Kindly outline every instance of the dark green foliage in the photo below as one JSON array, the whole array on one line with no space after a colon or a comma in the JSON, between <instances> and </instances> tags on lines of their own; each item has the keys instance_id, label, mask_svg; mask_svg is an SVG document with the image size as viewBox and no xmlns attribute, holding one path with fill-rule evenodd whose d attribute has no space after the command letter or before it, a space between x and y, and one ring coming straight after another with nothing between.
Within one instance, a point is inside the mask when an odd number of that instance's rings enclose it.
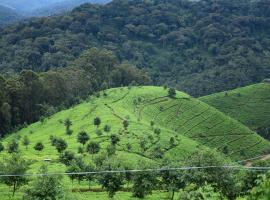
<instances>
[{"instance_id":1,"label":"dark green foliage","mask_svg":"<svg viewBox=\"0 0 270 200\"><path fill-rule=\"evenodd\" d=\"M19 151L19 145L17 141L15 140L13 140L9 143L8 144L7 149L8 153L18 153Z\"/></svg>"},{"instance_id":2,"label":"dark green foliage","mask_svg":"<svg viewBox=\"0 0 270 200\"><path fill-rule=\"evenodd\" d=\"M157 128L155 130L154 128L154 133L158 136L160 136L161 132L161 129Z\"/></svg>"},{"instance_id":3,"label":"dark green foliage","mask_svg":"<svg viewBox=\"0 0 270 200\"><path fill-rule=\"evenodd\" d=\"M174 88L169 88L168 92L168 96L171 98L174 98L176 96L176 92Z\"/></svg>"},{"instance_id":4,"label":"dark green foliage","mask_svg":"<svg viewBox=\"0 0 270 200\"><path fill-rule=\"evenodd\" d=\"M67 151L63 152L61 155L60 153L59 160L59 161L67 166L69 166L71 163L75 158L75 156L73 152L69 151Z\"/></svg>"},{"instance_id":5,"label":"dark green foliage","mask_svg":"<svg viewBox=\"0 0 270 200\"><path fill-rule=\"evenodd\" d=\"M141 138L139 142L140 147L142 152L145 152L146 150L147 140L146 142L145 138Z\"/></svg>"},{"instance_id":6,"label":"dark green foliage","mask_svg":"<svg viewBox=\"0 0 270 200\"><path fill-rule=\"evenodd\" d=\"M42 200L49 199L54 200L52 199L64 200L71 199L70 194L69 194L64 190L64 186L61 181L62 181L62 177L60 176L43 176L35 179L34 181L25 192L24 197L23 195L23 200ZM42 166L40 170L40 174L44 174L48 173L48 170L46 166Z\"/></svg>"},{"instance_id":7,"label":"dark green foliage","mask_svg":"<svg viewBox=\"0 0 270 200\"><path fill-rule=\"evenodd\" d=\"M68 167L66 171L68 173L78 173L84 171L84 163L79 159L75 159L77 160L72 160ZM72 182L76 179L77 179L79 183L83 178L83 176L78 174L70 174L69 176L72 181Z\"/></svg>"},{"instance_id":8,"label":"dark green foliage","mask_svg":"<svg viewBox=\"0 0 270 200\"><path fill-rule=\"evenodd\" d=\"M173 137L171 137L169 142L171 147L174 147L175 145L175 138Z\"/></svg>"},{"instance_id":9,"label":"dark green foliage","mask_svg":"<svg viewBox=\"0 0 270 200\"><path fill-rule=\"evenodd\" d=\"M40 142L38 142L34 147L35 150L38 151L42 151L44 149L44 145Z\"/></svg>"},{"instance_id":10,"label":"dark green foliage","mask_svg":"<svg viewBox=\"0 0 270 200\"><path fill-rule=\"evenodd\" d=\"M97 126L97 129L101 123L101 119L98 117L97 116L94 120L94 125Z\"/></svg>"},{"instance_id":11,"label":"dark green foliage","mask_svg":"<svg viewBox=\"0 0 270 200\"><path fill-rule=\"evenodd\" d=\"M83 131L79 133L77 137L77 141L82 144L85 145L87 143L90 138L87 132Z\"/></svg>"},{"instance_id":12,"label":"dark green foliage","mask_svg":"<svg viewBox=\"0 0 270 200\"><path fill-rule=\"evenodd\" d=\"M133 193L134 197L141 198L141 199L145 197L147 195L152 194L152 190L154 190L157 183L157 177L155 173L149 172L138 172L133 175Z\"/></svg>"},{"instance_id":13,"label":"dark green foliage","mask_svg":"<svg viewBox=\"0 0 270 200\"><path fill-rule=\"evenodd\" d=\"M229 169L223 168L204 168L206 169L188 170L184 172L182 177L185 184L195 183L199 186L203 186L206 182L210 184L216 185L219 190L231 199L236 197L234 196L239 192L235 184L235 175L233 171ZM184 164L186 166L195 166L199 167L204 166L219 166L228 165L224 159L219 155L213 151L197 151L187 157Z\"/></svg>"},{"instance_id":14,"label":"dark green foliage","mask_svg":"<svg viewBox=\"0 0 270 200\"><path fill-rule=\"evenodd\" d=\"M91 142L86 146L86 150L88 153L94 155L92 154L96 154L100 151L100 147L99 143L93 141Z\"/></svg>"},{"instance_id":15,"label":"dark green foliage","mask_svg":"<svg viewBox=\"0 0 270 200\"><path fill-rule=\"evenodd\" d=\"M56 138L54 141L54 145L56 149L59 153L62 153L67 147L68 146L65 140L61 138Z\"/></svg>"},{"instance_id":16,"label":"dark green foliage","mask_svg":"<svg viewBox=\"0 0 270 200\"><path fill-rule=\"evenodd\" d=\"M82 146L78 147L78 152L79 154L83 154L84 152L84 147L80 147Z\"/></svg>"},{"instance_id":17,"label":"dark green foliage","mask_svg":"<svg viewBox=\"0 0 270 200\"><path fill-rule=\"evenodd\" d=\"M4 146L0 141L0 154L3 150L4 152L5 147Z\"/></svg>"},{"instance_id":18,"label":"dark green foliage","mask_svg":"<svg viewBox=\"0 0 270 200\"><path fill-rule=\"evenodd\" d=\"M123 122L123 126L126 131L129 125L129 121L125 119Z\"/></svg>"},{"instance_id":19,"label":"dark green foliage","mask_svg":"<svg viewBox=\"0 0 270 200\"><path fill-rule=\"evenodd\" d=\"M111 142L112 145L116 145L120 140L119 136L114 134L110 136Z\"/></svg>"},{"instance_id":20,"label":"dark green foliage","mask_svg":"<svg viewBox=\"0 0 270 200\"><path fill-rule=\"evenodd\" d=\"M107 146L106 151L109 157L115 154L116 153L116 149L115 145L110 144L112 145Z\"/></svg>"},{"instance_id":21,"label":"dark green foliage","mask_svg":"<svg viewBox=\"0 0 270 200\"><path fill-rule=\"evenodd\" d=\"M104 131L108 133L109 131L110 133L111 127L110 126L106 124L103 129Z\"/></svg>"},{"instance_id":22,"label":"dark green foliage","mask_svg":"<svg viewBox=\"0 0 270 200\"><path fill-rule=\"evenodd\" d=\"M127 60L139 67L149 71L155 83L173 86L179 86L192 95L203 95L263 80L269 76L269 57L267 53L269 49L269 1L264 0L256 1L248 1L244 0L227 2L214 0L190 1L183 0L175 1L127 1L119 0L107 5L101 6L86 4L74 9L71 13L63 15L31 20L7 27L1 31L0 46L0 70L5 71L14 71L18 72L22 69L33 69L37 71L45 71L51 68L58 68L65 67L81 55L83 51L95 46L103 46L116 52L120 60ZM92 70L94 77L102 73L107 76L112 73L112 82L117 85L131 83L130 78L137 83L140 76L133 77L135 69L129 69L125 66L115 72L110 66L98 68L96 65L104 66L103 63L114 61L113 59L104 59L105 53L89 59L85 59L80 64L72 64ZM97 84L94 85L102 85L103 81Z\"/></svg>"},{"instance_id":23,"label":"dark green foliage","mask_svg":"<svg viewBox=\"0 0 270 200\"><path fill-rule=\"evenodd\" d=\"M126 146L127 151L131 151L132 149L132 145L129 143L127 143Z\"/></svg>"},{"instance_id":24,"label":"dark green foliage","mask_svg":"<svg viewBox=\"0 0 270 200\"><path fill-rule=\"evenodd\" d=\"M98 181L103 188L107 191L109 198L113 198L113 197L117 191L121 189L121 188L124 184L124 178L125 178L123 173L107 173L99 176L98 177ZM102 170L108 171L115 170L121 170L121 168L119 165L119 164L114 163L110 163L109 161L103 165Z\"/></svg>"},{"instance_id":25,"label":"dark green foliage","mask_svg":"<svg viewBox=\"0 0 270 200\"><path fill-rule=\"evenodd\" d=\"M30 142L29 138L25 135L23 138L22 144L24 145L27 150L28 148L28 147L30 143Z\"/></svg>"},{"instance_id":26,"label":"dark green foliage","mask_svg":"<svg viewBox=\"0 0 270 200\"><path fill-rule=\"evenodd\" d=\"M175 192L179 190L184 185L182 180L181 173L177 172L179 171L175 171L165 170L167 169L171 167L171 166L169 167L164 167L164 171L162 171L160 172L161 182L161 186L166 190L171 192L171 200L175 199L174 198Z\"/></svg>"},{"instance_id":27,"label":"dark green foliage","mask_svg":"<svg viewBox=\"0 0 270 200\"><path fill-rule=\"evenodd\" d=\"M71 136L73 132L70 128L72 125L72 121L70 119L66 119L64 122L64 124L66 128L66 134L70 136Z\"/></svg>"},{"instance_id":28,"label":"dark green foliage","mask_svg":"<svg viewBox=\"0 0 270 200\"><path fill-rule=\"evenodd\" d=\"M3 162L4 163L0 163L1 173L9 175L11 174L18 175L25 174L29 168L29 163L23 159L21 155L17 154L11 154L13 155L8 158L5 158ZM27 183L27 177L23 176L5 176L7 177L2 177L0 178L0 182L2 182L7 185L11 187L12 187L12 192L14 197L15 192L23 185Z\"/></svg>"}]
</instances>

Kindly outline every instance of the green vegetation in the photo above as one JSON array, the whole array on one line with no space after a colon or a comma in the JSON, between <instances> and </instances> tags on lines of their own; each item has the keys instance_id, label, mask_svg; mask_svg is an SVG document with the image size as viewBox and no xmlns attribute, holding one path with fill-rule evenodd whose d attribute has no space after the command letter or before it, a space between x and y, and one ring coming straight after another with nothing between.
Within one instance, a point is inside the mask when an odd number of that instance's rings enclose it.
<instances>
[{"instance_id":1,"label":"green vegetation","mask_svg":"<svg viewBox=\"0 0 270 200\"><path fill-rule=\"evenodd\" d=\"M136 85L147 84L151 81L144 72L127 63L121 64L112 52L103 49L91 48L85 52L65 69L53 70L42 73L36 73L30 70L24 70L18 75L0 76L0 137L2 137L7 133L19 129L39 120L43 122L45 118L50 116L58 111L76 104L85 99L91 94L99 90L103 90L109 87L113 87L132 84ZM72 123L73 121L68 118L62 119L66 128L66 135L73 135ZM97 96L101 94L96 93Z\"/></svg>"},{"instance_id":2,"label":"green vegetation","mask_svg":"<svg viewBox=\"0 0 270 200\"><path fill-rule=\"evenodd\" d=\"M160 166L187 166L222 165L227 164L234 160L239 160L266 153L270 151L270 144L243 125L204 103L181 92L176 91L174 98L168 96L168 90L160 87L146 86L138 87L131 87L115 88L104 91L107 96L92 96L85 102L66 110L57 113L5 137L2 141L3 146L8 148L0 153L1 158L7 157L9 149L19 151L22 157L31 162L29 172L36 172L46 159L50 160L48 167L49 172L81 172L87 170L111 170L116 169L153 168ZM194 190L207 192L213 186L224 195L231 198L240 191L230 188L236 183L235 174L230 171L214 170L209 169L204 171L187 171L187 175L182 172L179 180L179 173L160 174L155 176L151 173L145 172L135 174L127 181L123 174L110 174L102 177L70 175L71 184L66 176L63 180L64 184L74 186L75 193L80 199L87 198L98 198L93 196L101 184L110 197L125 194L120 199L130 199L131 193L118 193L131 182L132 189L126 189L139 198L146 197L151 199L164 194L156 190L168 190L171 196L178 196L178 190L191 183L197 184ZM70 136L66 135L67 125L67 118L70 123L74 134ZM96 130L101 130L107 125L111 130L100 135L96 134ZM27 137L30 142L27 148L21 148L22 142ZM93 192L82 194L78 191L87 190L92 184ZM160 185L158 180L163 180L167 184ZM24 188L18 191L18 196L22 195ZM250 181L249 185L254 186L255 182ZM212 186L205 186L205 181ZM33 195L33 191L29 190L29 194ZM182 195L189 189L185 188ZM216 149L211 152L207 149ZM37 187L34 182L32 187ZM246 195L247 190L243 189ZM36 148L41 146L46 148Z\"/></svg>"},{"instance_id":3,"label":"green vegetation","mask_svg":"<svg viewBox=\"0 0 270 200\"><path fill-rule=\"evenodd\" d=\"M251 85L246 87L240 88L230 91L214 94L207 96L199 98L202 101L214 107L229 116L239 121L258 133L265 138L270 140L270 123L269 119L270 113L270 83L261 83L259 84Z\"/></svg>"},{"instance_id":4,"label":"green vegetation","mask_svg":"<svg viewBox=\"0 0 270 200\"><path fill-rule=\"evenodd\" d=\"M138 67L146 69L150 74L155 84L166 85L178 88L194 96L200 96L237 87L259 82L269 77L269 63L270 41L269 11L270 4L268 0L246 1L248 0L228 1L204 0L197 1L181 0L174 1L170 0L116 0L106 5L97 5L85 4L76 8L72 12L61 15L41 18L35 18L7 27L0 32L0 72L19 72L23 69L31 69L35 71L46 71L50 69L66 67L73 61L83 54L84 50L94 47L100 47L114 51L121 62L126 60ZM126 76L121 72L126 68L119 65L119 71L113 75L128 80L131 76ZM96 59L100 61L98 55Z\"/></svg>"}]
</instances>

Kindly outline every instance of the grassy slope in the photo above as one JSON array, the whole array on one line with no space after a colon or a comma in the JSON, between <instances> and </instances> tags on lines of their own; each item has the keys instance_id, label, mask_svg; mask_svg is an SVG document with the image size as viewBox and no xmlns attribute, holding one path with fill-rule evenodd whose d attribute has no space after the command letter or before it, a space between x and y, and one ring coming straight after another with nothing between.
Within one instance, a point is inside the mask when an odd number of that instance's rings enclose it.
<instances>
[{"instance_id":1,"label":"grassy slope","mask_svg":"<svg viewBox=\"0 0 270 200\"><path fill-rule=\"evenodd\" d=\"M253 130L257 130L260 127L270 127L270 118L269 120L270 114L270 83L262 83L260 84L256 84L226 92L227 94L226 96L224 92L215 94L199 98L202 101L216 108L235 119L241 122Z\"/></svg>"},{"instance_id":2,"label":"grassy slope","mask_svg":"<svg viewBox=\"0 0 270 200\"><path fill-rule=\"evenodd\" d=\"M20 148L22 155L34 161L30 171L35 172L38 167L42 164L44 159L48 158L52 159L50 170L59 172L65 170L64 166L58 163L58 154L54 148L50 144L49 136L53 135L64 138L68 144L68 149L76 153L79 146L76 140L76 136L79 131L85 130L90 134L91 140L99 141L103 149L109 144L108 138L110 134L117 133L121 136L121 141L117 148L117 154L115 159L121 160L123 164L135 168L137 162L141 160L155 167L160 161L152 156L155 147L159 145L165 153L165 157L176 163L181 162L184 155L197 149L204 149L208 146L222 151L224 146L228 146L229 151L228 156L234 159L240 159L257 155L262 153L270 149L270 144L258 136L253 132L243 125L204 103L185 94L180 92L177 93L177 97L173 99L167 97L167 91L161 87L141 87L113 89L106 91L107 96L93 97L87 102L81 104L70 109L62 111L45 120L44 122L37 122L4 139L3 144L6 146L9 141L15 138L21 141L23 136L26 135L30 138L31 143L27 151L22 145ZM106 124L111 125L111 133L103 133L102 137L95 134L97 128L93 125L93 119L97 116L101 117L102 122L100 129ZM71 137L65 135L65 128L63 121L69 117L73 123L71 128L74 132ZM146 151L143 155L138 144L141 137L148 141ZM39 154L32 147L39 141L43 142L45 149ZM153 128L150 125L150 121L155 121L155 128L159 127L162 131L159 139L153 132ZM122 123L124 118L128 118L130 122L128 133L123 133ZM177 142L177 146L170 148L169 141L172 136L176 138ZM128 152L125 145L129 142L132 146L132 150ZM148 138L150 134L154 139L151 143ZM5 156L6 152L0 155ZM87 196L91 194L82 194Z\"/></svg>"}]
</instances>

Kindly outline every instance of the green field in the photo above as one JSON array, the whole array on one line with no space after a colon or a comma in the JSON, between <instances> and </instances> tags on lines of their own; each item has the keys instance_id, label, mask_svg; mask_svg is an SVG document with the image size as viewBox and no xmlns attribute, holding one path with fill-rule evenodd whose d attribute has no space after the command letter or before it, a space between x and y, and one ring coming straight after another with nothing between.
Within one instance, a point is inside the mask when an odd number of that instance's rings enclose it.
<instances>
[{"instance_id":1,"label":"green field","mask_svg":"<svg viewBox=\"0 0 270 200\"><path fill-rule=\"evenodd\" d=\"M58 162L59 154L51 144L50 139L51 135L63 138L67 141L68 145L67 149L77 154L78 148L82 145L77 142L77 134L81 131L86 131L90 136L90 141L97 141L102 147L101 154L110 143L109 138L111 134L117 134L121 139L117 146L117 151L114 159L119 160L125 166L132 168L138 167L138 163L142 161L151 167L155 167L161 164L162 159L155 156L156 148L160 148L164 154L162 157L167 159L176 165L181 166L181 162L186 155L196 150L211 148L215 149L225 156L235 161L263 154L270 152L270 143L262 138L245 126L203 102L179 91L174 99L167 96L168 92L164 88L158 87L147 86L143 87L118 88L110 89L100 93L100 97L94 96L90 97L87 101L67 110L64 110L54 115L39 122L33 124L19 131L8 136L2 141L5 147L11 140L15 139L19 141L21 154L27 159L32 161L31 170L28 172L36 172L39 167L44 163L44 159L51 159L49 166L50 171L55 172L63 172L66 170L64 165ZM103 199L107 196L102 193L83 193L78 195L83 199ZM73 125L71 127L74 133L70 136L66 135L66 129L63 122L67 119L71 119ZM30 143L28 149L21 145L22 139L26 134L30 138ZM118 192L118 199L130 199L131 193L123 192ZM43 151L37 152L33 148L37 142L42 142L45 147ZM8 187L1 185L1 191L6 191L3 199L9 199ZM94 117L100 117L101 121L101 125L97 128L93 123ZM139 144L141 140L147 141L145 151L142 151ZM123 120L129 120L129 125L126 131L123 129ZM103 131L104 125L109 125L111 128L110 132ZM83 159L90 161L93 157L85 154ZM161 132L159 136L153 132L159 128ZM170 137L175 139L174 145L170 145ZM22 188L18 194L17 198L20 199L20 195L24 188ZM7 156L7 152L4 151L1 155L2 157ZM67 184L70 183L69 178L65 178ZM156 199L154 194L148 199ZM72 187L84 187L83 184ZM127 148L128 143L132 148ZM226 147L226 153L223 152Z\"/></svg>"},{"instance_id":2,"label":"green field","mask_svg":"<svg viewBox=\"0 0 270 200\"><path fill-rule=\"evenodd\" d=\"M202 101L216 108L227 115L228 115L244 124L254 131L264 128L270 128L270 123L269 119L270 113L270 83L262 83L253 85L225 92L214 94L207 96L199 98Z\"/></svg>"}]
</instances>

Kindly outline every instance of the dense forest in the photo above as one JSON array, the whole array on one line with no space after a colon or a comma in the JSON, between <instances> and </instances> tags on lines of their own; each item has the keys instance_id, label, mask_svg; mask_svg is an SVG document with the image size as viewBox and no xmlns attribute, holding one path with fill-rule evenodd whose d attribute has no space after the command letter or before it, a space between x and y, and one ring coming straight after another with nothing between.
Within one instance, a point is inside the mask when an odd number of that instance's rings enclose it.
<instances>
[{"instance_id":1,"label":"dense forest","mask_svg":"<svg viewBox=\"0 0 270 200\"><path fill-rule=\"evenodd\" d=\"M105 5L97 5L85 4L62 16L35 18L4 29L0 32L0 71L5 72L19 72L24 69L29 69L40 72L47 71L52 68L60 68L68 66L69 62L79 57L83 50L93 47L101 47L114 51L120 61L128 60L139 68L143 68L147 70L155 84L166 84L174 86L195 96L199 96L260 81L265 78L269 77L270 40L269 36L270 30L270 4L269 0L249 1L245 0L233 1L204 0L200 1L174 0L117 0Z\"/></svg>"}]
</instances>

